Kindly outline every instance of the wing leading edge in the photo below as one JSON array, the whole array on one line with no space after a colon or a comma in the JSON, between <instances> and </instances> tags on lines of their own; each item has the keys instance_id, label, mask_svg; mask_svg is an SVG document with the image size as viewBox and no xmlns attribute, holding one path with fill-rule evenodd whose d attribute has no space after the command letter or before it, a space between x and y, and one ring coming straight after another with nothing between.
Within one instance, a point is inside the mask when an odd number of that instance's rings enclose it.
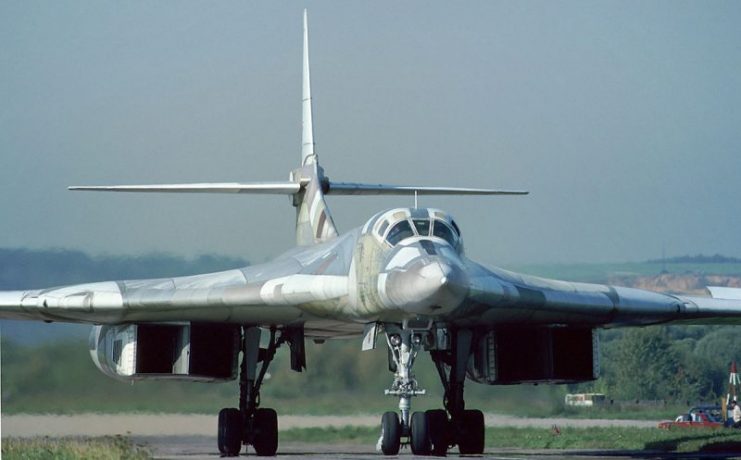
<instances>
[{"instance_id":1,"label":"wing leading edge","mask_svg":"<svg viewBox=\"0 0 741 460\"><path fill-rule=\"evenodd\" d=\"M209 322L269 324L289 324L294 321L303 321L311 317L302 308L316 303L331 304L347 294L347 276L296 274L248 280L243 269L190 277L150 280L116 281L84 284L41 290L17 291L0 291L0 318L105 324L136 322L198 321Z\"/></svg>"},{"instance_id":2,"label":"wing leading edge","mask_svg":"<svg viewBox=\"0 0 741 460\"><path fill-rule=\"evenodd\" d=\"M614 327L659 324L674 322L697 324L741 324L741 299L734 300L664 294L632 288L595 284L559 281L524 275L498 269L491 270L473 263L469 268L469 293L466 301L456 315L458 322L475 321L479 324L519 324L523 323L577 325L600 327Z\"/></svg>"}]
</instances>

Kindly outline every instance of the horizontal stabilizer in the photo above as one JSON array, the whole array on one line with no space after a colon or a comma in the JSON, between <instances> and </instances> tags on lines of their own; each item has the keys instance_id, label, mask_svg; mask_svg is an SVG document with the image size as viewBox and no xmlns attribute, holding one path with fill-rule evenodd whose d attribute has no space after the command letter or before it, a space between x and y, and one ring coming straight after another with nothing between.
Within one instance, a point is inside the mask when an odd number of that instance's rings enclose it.
<instances>
[{"instance_id":1,"label":"horizontal stabilizer","mask_svg":"<svg viewBox=\"0 0 741 460\"><path fill-rule=\"evenodd\" d=\"M729 300L741 300L741 288L724 287L712 286L708 286L707 289L710 293L712 298L718 299Z\"/></svg>"},{"instance_id":2,"label":"horizontal stabilizer","mask_svg":"<svg viewBox=\"0 0 741 460\"><path fill-rule=\"evenodd\" d=\"M79 191L136 192L189 193L240 193L263 194L281 194L292 195L300 192L307 184L303 182L265 182L261 183L198 183L176 184L124 185L70 186L68 190ZM340 182L326 182L326 194L337 195L411 195L415 194L420 195L527 195L529 191L475 188L410 186Z\"/></svg>"},{"instance_id":3,"label":"horizontal stabilizer","mask_svg":"<svg viewBox=\"0 0 741 460\"><path fill-rule=\"evenodd\" d=\"M92 186L72 186L67 188L70 190L124 192L154 192L177 193L241 193L264 194L286 194L291 195L299 192L302 184L294 182L265 182L263 183L201 183L179 184L132 185Z\"/></svg>"},{"instance_id":4,"label":"horizontal stabilizer","mask_svg":"<svg viewBox=\"0 0 741 460\"><path fill-rule=\"evenodd\" d=\"M373 184L338 182L330 182L327 194L334 195L410 195L414 194L423 195L527 195L529 191L511 190L503 190L476 188L444 187L412 186L404 186L381 184Z\"/></svg>"}]
</instances>

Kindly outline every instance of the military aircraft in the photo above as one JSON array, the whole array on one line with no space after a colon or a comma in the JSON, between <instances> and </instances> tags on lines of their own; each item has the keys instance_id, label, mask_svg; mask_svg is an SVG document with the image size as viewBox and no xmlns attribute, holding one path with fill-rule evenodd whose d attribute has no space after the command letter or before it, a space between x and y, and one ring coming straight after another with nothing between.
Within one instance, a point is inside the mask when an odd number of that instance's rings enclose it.
<instances>
[{"instance_id":1,"label":"military aircraft","mask_svg":"<svg viewBox=\"0 0 741 460\"><path fill-rule=\"evenodd\" d=\"M741 317L741 289L709 288L712 298L694 298L611 286L550 280L482 266L464 255L462 233L450 214L438 209L412 207L392 209L377 213L361 226L340 235L324 198L331 195L522 195L524 191L350 183L330 181L319 164L314 145L306 15L304 11L303 72L303 118L301 164L286 181L263 183L214 183L69 187L74 190L142 192L191 192L279 194L290 196L296 211L296 247L268 263L204 275L159 279L100 282L38 290L0 292L0 318L94 324L88 345L94 363L104 374L121 380L164 379L219 381L239 379L239 407L221 409L218 419L218 449L224 456L237 456L244 445L251 445L259 456L274 456L278 446L277 413L261 406L260 391L269 365L281 344L289 347L291 369L300 372L306 365L304 341L359 337L362 351L375 348L377 335L385 338L393 380L386 394L398 397L399 410L382 414L379 448L386 455L398 454L401 444L408 444L414 454L444 455L456 444L461 454L480 454L484 448L484 418L482 412L464 405L465 378L481 384L556 383L591 381L599 376L598 328L683 322L697 324L738 322ZM445 391L441 409L411 412L412 397L424 393L412 372L416 356L423 351L429 351Z\"/></svg>"}]
</instances>

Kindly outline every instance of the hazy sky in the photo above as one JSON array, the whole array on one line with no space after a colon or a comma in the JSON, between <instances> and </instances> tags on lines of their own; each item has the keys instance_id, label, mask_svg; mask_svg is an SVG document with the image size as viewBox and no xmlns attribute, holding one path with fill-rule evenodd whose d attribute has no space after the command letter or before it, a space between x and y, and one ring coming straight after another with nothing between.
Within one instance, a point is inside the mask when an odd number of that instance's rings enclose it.
<instances>
[{"instance_id":1,"label":"hazy sky","mask_svg":"<svg viewBox=\"0 0 741 460\"><path fill-rule=\"evenodd\" d=\"M334 180L530 189L530 197L422 198L420 205L446 208L460 222L469 255L489 264L639 260L660 256L663 244L670 255L694 253L741 255L741 2L427 2L51 2L3 1L0 12L0 246L61 247L111 254L163 251L186 255L216 252L262 261L292 245L294 213L287 197L196 195L97 194L65 191L67 184L93 184L284 180L300 159L302 9L309 8L316 144L322 165ZM359 225L379 209L413 204L411 198L328 198L341 232Z\"/></svg>"}]
</instances>

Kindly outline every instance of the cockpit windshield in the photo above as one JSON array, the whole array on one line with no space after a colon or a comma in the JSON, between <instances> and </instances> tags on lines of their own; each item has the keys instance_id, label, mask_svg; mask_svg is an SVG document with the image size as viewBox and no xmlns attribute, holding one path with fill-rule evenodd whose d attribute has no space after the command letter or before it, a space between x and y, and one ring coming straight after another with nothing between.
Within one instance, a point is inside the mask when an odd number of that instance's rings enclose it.
<instances>
[{"instance_id":1,"label":"cockpit windshield","mask_svg":"<svg viewBox=\"0 0 741 460\"><path fill-rule=\"evenodd\" d=\"M389 231L386 240L392 245L396 245L400 241L411 236L414 236L414 232L411 227L408 220L402 220L393 226Z\"/></svg>"},{"instance_id":2,"label":"cockpit windshield","mask_svg":"<svg viewBox=\"0 0 741 460\"><path fill-rule=\"evenodd\" d=\"M456 249L460 246L460 232L457 226L447 214L435 209L421 209L397 208L386 212L375 218L372 224L373 231L380 240L384 240L388 245L395 246L403 240L412 237L433 238L439 238L444 240Z\"/></svg>"},{"instance_id":3,"label":"cockpit windshield","mask_svg":"<svg viewBox=\"0 0 741 460\"><path fill-rule=\"evenodd\" d=\"M434 219L433 236L443 239L455 247L456 239L452 231L448 225L441 220L437 219Z\"/></svg>"},{"instance_id":4,"label":"cockpit windshield","mask_svg":"<svg viewBox=\"0 0 741 460\"><path fill-rule=\"evenodd\" d=\"M419 236L429 236L430 226L430 219L414 219L413 222Z\"/></svg>"}]
</instances>

